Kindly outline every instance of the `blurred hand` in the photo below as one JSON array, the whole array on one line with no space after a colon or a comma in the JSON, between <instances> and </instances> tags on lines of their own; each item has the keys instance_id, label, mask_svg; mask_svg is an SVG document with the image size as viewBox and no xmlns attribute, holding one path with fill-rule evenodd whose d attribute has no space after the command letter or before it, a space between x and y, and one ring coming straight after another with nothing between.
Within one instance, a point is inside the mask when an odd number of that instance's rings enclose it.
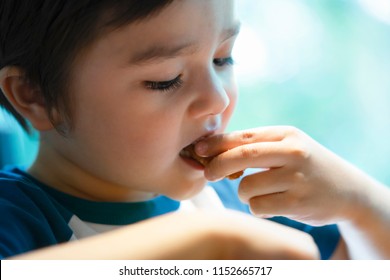
<instances>
[{"instance_id":1,"label":"blurred hand","mask_svg":"<svg viewBox=\"0 0 390 280\"><path fill-rule=\"evenodd\" d=\"M225 210L220 212L214 211L177 212L150 219L106 233L73 242L69 242L17 256L14 259L317 259L319 255L316 245L308 234L272 222L234 211Z\"/></svg>"}]
</instances>

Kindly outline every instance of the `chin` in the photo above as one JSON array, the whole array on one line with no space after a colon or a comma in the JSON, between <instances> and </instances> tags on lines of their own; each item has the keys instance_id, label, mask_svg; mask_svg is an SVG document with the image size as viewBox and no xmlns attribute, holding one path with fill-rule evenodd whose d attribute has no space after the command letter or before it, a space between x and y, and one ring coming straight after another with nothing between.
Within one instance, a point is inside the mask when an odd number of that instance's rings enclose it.
<instances>
[{"instance_id":1,"label":"chin","mask_svg":"<svg viewBox=\"0 0 390 280\"><path fill-rule=\"evenodd\" d=\"M195 182L189 182L181 184L181 187L179 188L172 189L170 193L165 195L172 199L177 200L184 200L189 199L197 194L203 190L203 189L206 185L207 181L203 178L204 179L198 180Z\"/></svg>"}]
</instances>

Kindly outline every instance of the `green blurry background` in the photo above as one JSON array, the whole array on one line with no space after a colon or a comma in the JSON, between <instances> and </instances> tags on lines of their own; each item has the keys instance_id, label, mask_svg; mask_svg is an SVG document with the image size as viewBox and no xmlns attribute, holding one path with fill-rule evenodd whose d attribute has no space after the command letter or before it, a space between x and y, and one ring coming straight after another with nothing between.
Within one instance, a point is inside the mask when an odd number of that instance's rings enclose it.
<instances>
[{"instance_id":1,"label":"green blurry background","mask_svg":"<svg viewBox=\"0 0 390 280\"><path fill-rule=\"evenodd\" d=\"M238 11L242 20L242 31L238 39L234 54L236 62L237 77L241 93L237 110L230 125L229 130L268 125L294 125L305 131L315 139L386 184L390 185L390 112L390 0L236 0ZM36 136L28 138L12 120L4 114L0 114L0 132L1 138L0 163L27 164L36 156Z\"/></svg>"},{"instance_id":2,"label":"green blurry background","mask_svg":"<svg viewBox=\"0 0 390 280\"><path fill-rule=\"evenodd\" d=\"M238 8L243 24L234 54L236 60L237 77L241 93L237 110L230 126L230 130L269 125L293 125L300 128L327 147L390 186L390 0L238 0Z\"/></svg>"}]
</instances>

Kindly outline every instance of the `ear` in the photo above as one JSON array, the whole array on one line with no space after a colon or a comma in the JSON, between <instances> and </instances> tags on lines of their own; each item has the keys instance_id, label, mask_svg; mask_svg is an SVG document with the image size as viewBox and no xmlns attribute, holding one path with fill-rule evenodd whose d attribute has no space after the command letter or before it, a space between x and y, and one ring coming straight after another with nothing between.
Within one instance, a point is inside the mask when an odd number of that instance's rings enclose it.
<instances>
[{"instance_id":1,"label":"ear","mask_svg":"<svg viewBox=\"0 0 390 280\"><path fill-rule=\"evenodd\" d=\"M30 83L25 77L24 72L21 68L13 66L8 66L0 69L0 86L5 96L17 112L31 123L34 128L40 131L48 130L54 128L48 116L46 109L44 100L42 95L40 89Z\"/></svg>"}]
</instances>

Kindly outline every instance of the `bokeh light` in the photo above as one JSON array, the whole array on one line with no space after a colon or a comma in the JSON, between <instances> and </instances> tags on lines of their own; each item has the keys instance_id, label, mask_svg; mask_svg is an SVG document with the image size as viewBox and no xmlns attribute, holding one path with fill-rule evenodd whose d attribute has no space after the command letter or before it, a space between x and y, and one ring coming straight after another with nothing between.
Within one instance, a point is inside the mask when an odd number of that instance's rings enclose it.
<instances>
[{"instance_id":1,"label":"bokeh light","mask_svg":"<svg viewBox=\"0 0 390 280\"><path fill-rule=\"evenodd\" d=\"M363 8L370 14L380 20L388 24L390 24L390 0L359 0L360 3Z\"/></svg>"},{"instance_id":2,"label":"bokeh light","mask_svg":"<svg viewBox=\"0 0 390 280\"><path fill-rule=\"evenodd\" d=\"M241 93L238 106L229 129L233 130L266 125L293 125L299 127L321 143L380 180L390 185L390 174L387 170L390 165L390 87L390 37L389 12L390 0L238 0L238 9L244 28L234 52L237 62L237 76Z\"/></svg>"}]
</instances>

